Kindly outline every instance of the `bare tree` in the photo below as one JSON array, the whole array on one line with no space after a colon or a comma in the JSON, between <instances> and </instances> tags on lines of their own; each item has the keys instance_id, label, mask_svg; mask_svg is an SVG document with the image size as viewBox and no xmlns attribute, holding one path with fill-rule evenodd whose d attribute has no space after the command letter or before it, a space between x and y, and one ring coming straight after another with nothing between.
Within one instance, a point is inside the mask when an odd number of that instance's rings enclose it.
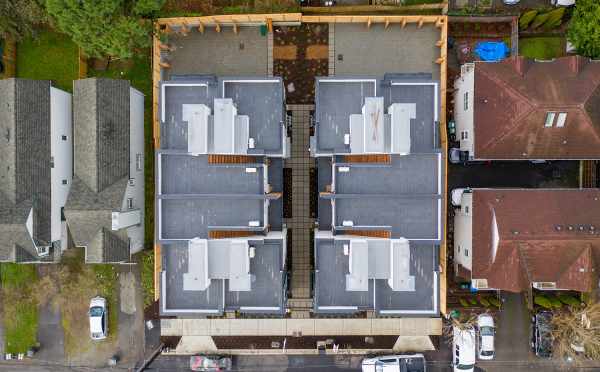
<instances>
[{"instance_id":1,"label":"bare tree","mask_svg":"<svg viewBox=\"0 0 600 372\"><path fill-rule=\"evenodd\" d=\"M553 354L555 358L562 360L569 360L576 363L581 361L585 358L596 360L600 360L600 303L593 303L580 308L572 307L567 311L556 312L552 318L554 345Z\"/></svg>"}]
</instances>

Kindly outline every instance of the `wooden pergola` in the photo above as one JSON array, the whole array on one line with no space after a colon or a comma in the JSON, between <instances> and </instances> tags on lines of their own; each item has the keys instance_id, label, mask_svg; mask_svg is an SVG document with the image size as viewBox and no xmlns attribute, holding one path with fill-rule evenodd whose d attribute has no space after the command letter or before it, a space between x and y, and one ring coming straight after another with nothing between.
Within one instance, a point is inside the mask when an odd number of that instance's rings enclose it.
<instances>
[{"instance_id":1,"label":"wooden pergola","mask_svg":"<svg viewBox=\"0 0 600 372\"><path fill-rule=\"evenodd\" d=\"M383 24L386 30L392 27L399 27L403 29L409 24L415 24L419 29L427 25L433 25L440 30L440 37L435 44L441 51L435 62L440 66L440 99L441 107L439 120L442 154L448 154L448 148L446 128L447 52L448 17L444 15L308 15L304 16L300 13L286 13L284 14L248 14L220 15L193 17L160 18L155 23L155 31L153 41L153 131L155 148L160 148L160 131L158 107L159 84L162 74L162 70L170 67L169 63L162 60L161 51L170 49L169 45L160 42L160 33L177 33L181 35L186 35L194 29L203 34L207 27L214 28L216 32L221 32L223 27L231 27L237 35L241 26L266 26L267 32L272 33L274 25L299 25L303 23L325 23L362 24L369 29L376 24ZM445 233L440 248L440 311L446 315L446 279L447 265L446 261L447 245ZM160 245L155 245L155 298L159 298L158 274L161 270L160 253ZM442 203L444 232L447 228L446 203ZM444 174L444 185L447 190L447 168Z\"/></svg>"}]
</instances>

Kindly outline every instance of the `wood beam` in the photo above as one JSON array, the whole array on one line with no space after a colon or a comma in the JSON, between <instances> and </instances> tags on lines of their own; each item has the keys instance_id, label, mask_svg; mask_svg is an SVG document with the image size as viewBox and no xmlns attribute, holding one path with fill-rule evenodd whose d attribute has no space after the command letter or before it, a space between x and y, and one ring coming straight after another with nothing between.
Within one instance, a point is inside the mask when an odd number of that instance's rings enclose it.
<instances>
[{"instance_id":1,"label":"wood beam","mask_svg":"<svg viewBox=\"0 0 600 372\"><path fill-rule=\"evenodd\" d=\"M214 21L216 26L215 27L216 32L220 33L221 31L221 27L219 23L216 20Z\"/></svg>"},{"instance_id":2,"label":"wood beam","mask_svg":"<svg viewBox=\"0 0 600 372\"><path fill-rule=\"evenodd\" d=\"M435 24L437 26L435 27L441 28L444 22L443 22L442 18L438 18Z\"/></svg>"},{"instance_id":3,"label":"wood beam","mask_svg":"<svg viewBox=\"0 0 600 372\"><path fill-rule=\"evenodd\" d=\"M201 22L199 22L198 31L202 34L204 34L204 24Z\"/></svg>"},{"instance_id":4,"label":"wood beam","mask_svg":"<svg viewBox=\"0 0 600 372\"><path fill-rule=\"evenodd\" d=\"M267 18L266 20L267 28L269 33L273 33L273 27L272 18Z\"/></svg>"},{"instance_id":5,"label":"wood beam","mask_svg":"<svg viewBox=\"0 0 600 372\"><path fill-rule=\"evenodd\" d=\"M422 17L420 19L419 17L418 26L419 29L422 28L424 20Z\"/></svg>"},{"instance_id":6,"label":"wood beam","mask_svg":"<svg viewBox=\"0 0 600 372\"><path fill-rule=\"evenodd\" d=\"M188 29L187 23L183 22L180 29L180 33L185 36L187 36L189 32L189 27Z\"/></svg>"},{"instance_id":7,"label":"wood beam","mask_svg":"<svg viewBox=\"0 0 600 372\"><path fill-rule=\"evenodd\" d=\"M169 24L166 24L164 28L164 32L167 34L171 34L172 32L172 30Z\"/></svg>"},{"instance_id":8,"label":"wood beam","mask_svg":"<svg viewBox=\"0 0 600 372\"><path fill-rule=\"evenodd\" d=\"M167 44L160 43L159 46L160 49L163 50L170 50L170 46Z\"/></svg>"},{"instance_id":9,"label":"wood beam","mask_svg":"<svg viewBox=\"0 0 600 372\"><path fill-rule=\"evenodd\" d=\"M370 28L371 26L372 21L371 17L368 17L367 20L367 28Z\"/></svg>"},{"instance_id":10,"label":"wood beam","mask_svg":"<svg viewBox=\"0 0 600 372\"><path fill-rule=\"evenodd\" d=\"M385 20L385 28L386 30L389 26L390 22L389 23L389 18L386 17Z\"/></svg>"},{"instance_id":11,"label":"wood beam","mask_svg":"<svg viewBox=\"0 0 600 372\"><path fill-rule=\"evenodd\" d=\"M234 33L237 34L238 34L238 27L236 22L234 21L232 21L233 29Z\"/></svg>"},{"instance_id":12,"label":"wood beam","mask_svg":"<svg viewBox=\"0 0 600 372\"><path fill-rule=\"evenodd\" d=\"M441 57L437 58L435 62L437 63L435 64L441 64L445 61L445 57Z\"/></svg>"},{"instance_id":13,"label":"wood beam","mask_svg":"<svg viewBox=\"0 0 600 372\"><path fill-rule=\"evenodd\" d=\"M171 68L171 65L167 62L161 62L163 61L159 62L159 66L163 68L167 68L165 69Z\"/></svg>"},{"instance_id":14,"label":"wood beam","mask_svg":"<svg viewBox=\"0 0 600 372\"><path fill-rule=\"evenodd\" d=\"M403 18L402 21L401 27L404 28L405 28L407 22L406 18Z\"/></svg>"},{"instance_id":15,"label":"wood beam","mask_svg":"<svg viewBox=\"0 0 600 372\"><path fill-rule=\"evenodd\" d=\"M436 46L441 47L443 46L445 41L443 40L439 40L436 42Z\"/></svg>"}]
</instances>

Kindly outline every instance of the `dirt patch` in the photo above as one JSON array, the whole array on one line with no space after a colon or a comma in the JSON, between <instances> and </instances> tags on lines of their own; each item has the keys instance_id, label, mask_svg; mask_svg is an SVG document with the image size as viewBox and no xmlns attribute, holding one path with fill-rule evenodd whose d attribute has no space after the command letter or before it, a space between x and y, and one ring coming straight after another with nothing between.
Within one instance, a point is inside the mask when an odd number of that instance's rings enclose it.
<instances>
[{"instance_id":1,"label":"dirt patch","mask_svg":"<svg viewBox=\"0 0 600 372\"><path fill-rule=\"evenodd\" d=\"M306 54L306 59L313 60L324 59L328 59L329 53L329 46L327 45L311 45L307 47Z\"/></svg>"},{"instance_id":2,"label":"dirt patch","mask_svg":"<svg viewBox=\"0 0 600 372\"><path fill-rule=\"evenodd\" d=\"M120 308L123 313L130 314L134 314L136 311L135 277L132 271L131 272L123 273L119 276L120 290Z\"/></svg>"},{"instance_id":3,"label":"dirt patch","mask_svg":"<svg viewBox=\"0 0 600 372\"><path fill-rule=\"evenodd\" d=\"M328 24L305 24L292 27L283 26L275 28L274 37L274 48L288 46L296 46L296 59L279 59L274 56L274 75L282 77L285 85L287 102L293 104L309 104L314 103L314 81L316 76L327 76L328 72Z\"/></svg>"},{"instance_id":4,"label":"dirt patch","mask_svg":"<svg viewBox=\"0 0 600 372\"><path fill-rule=\"evenodd\" d=\"M273 49L273 57L274 59L285 60L295 60L297 57L297 46L293 45L287 45L283 46L274 46Z\"/></svg>"},{"instance_id":5,"label":"dirt patch","mask_svg":"<svg viewBox=\"0 0 600 372\"><path fill-rule=\"evenodd\" d=\"M97 367L106 365L107 360L115 353L117 342L119 309L117 303L118 297L117 274L112 265L87 265L83 264L82 252L68 252L60 265L47 265L33 294L41 305L49 304L60 311L62 327L64 332L64 351L66 360L71 364ZM92 341L89 332L89 321L88 314L90 299L96 296L101 296L107 299L108 303L109 330L107 339L100 341Z\"/></svg>"}]
</instances>

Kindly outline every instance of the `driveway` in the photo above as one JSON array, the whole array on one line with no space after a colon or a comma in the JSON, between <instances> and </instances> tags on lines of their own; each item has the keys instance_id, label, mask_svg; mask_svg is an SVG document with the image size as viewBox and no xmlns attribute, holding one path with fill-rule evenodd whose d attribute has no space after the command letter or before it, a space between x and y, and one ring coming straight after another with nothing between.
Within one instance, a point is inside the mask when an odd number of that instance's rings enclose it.
<instances>
[{"instance_id":1,"label":"driveway","mask_svg":"<svg viewBox=\"0 0 600 372\"><path fill-rule=\"evenodd\" d=\"M64 343L64 334L61 322L60 310L50 304L46 304L39 307L38 320L38 330L37 337L40 344L40 349L35 355L35 359L56 362L63 362L65 358Z\"/></svg>"},{"instance_id":2,"label":"driveway","mask_svg":"<svg viewBox=\"0 0 600 372\"><path fill-rule=\"evenodd\" d=\"M505 188L509 187L516 188L546 188L559 187L574 188L578 187L579 161L559 161L536 164L525 161L518 161L506 162L472 163L466 165L458 164L449 164L448 189L451 190L458 187L468 187L477 188L492 187Z\"/></svg>"}]
</instances>

